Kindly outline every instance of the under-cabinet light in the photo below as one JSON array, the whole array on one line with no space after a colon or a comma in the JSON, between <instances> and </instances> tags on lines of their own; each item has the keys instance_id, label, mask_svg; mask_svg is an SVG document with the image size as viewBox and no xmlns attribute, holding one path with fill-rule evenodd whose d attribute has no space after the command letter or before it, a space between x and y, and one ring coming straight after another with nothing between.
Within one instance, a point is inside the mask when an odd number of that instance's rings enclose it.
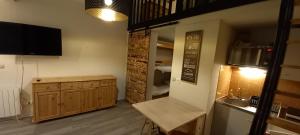
<instances>
[{"instance_id":1,"label":"under-cabinet light","mask_svg":"<svg viewBox=\"0 0 300 135\"><path fill-rule=\"evenodd\" d=\"M244 67L240 67L239 70L240 70L240 74L245 77L251 79L257 79L263 77L267 76L266 75L266 70L255 68Z\"/></svg>"}]
</instances>

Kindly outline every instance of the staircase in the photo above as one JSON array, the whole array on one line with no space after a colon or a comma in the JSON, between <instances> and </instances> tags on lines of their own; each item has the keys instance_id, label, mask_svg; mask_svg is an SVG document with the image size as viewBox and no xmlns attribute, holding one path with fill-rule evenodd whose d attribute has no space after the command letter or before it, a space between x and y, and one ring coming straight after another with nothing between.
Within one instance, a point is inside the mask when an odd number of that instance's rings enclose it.
<instances>
[{"instance_id":1,"label":"staircase","mask_svg":"<svg viewBox=\"0 0 300 135\"><path fill-rule=\"evenodd\" d=\"M251 127L250 135L264 135L266 130L267 124L271 124L300 134L300 123L291 121L281 117L275 117L270 115L271 109L274 102L280 102L281 106L285 106L300 109L300 82L295 82L287 80L288 85L286 85L285 89L278 90L278 85L282 80L280 79L281 73L282 68L291 68L295 70L300 70L300 65L287 65L283 64L284 62L285 54L288 46L293 44L294 45L300 45L300 37L295 40L289 39L290 35L290 31L293 29L300 29L300 18L293 18L295 6L300 6L300 0L282 0L281 4L279 20L278 21L278 28L277 35L274 47L274 51L272 55L272 60L271 64L269 68L261 97L260 102ZM296 84L292 91L289 86ZM297 57L293 59L298 59Z\"/></svg>"}]
</instances>

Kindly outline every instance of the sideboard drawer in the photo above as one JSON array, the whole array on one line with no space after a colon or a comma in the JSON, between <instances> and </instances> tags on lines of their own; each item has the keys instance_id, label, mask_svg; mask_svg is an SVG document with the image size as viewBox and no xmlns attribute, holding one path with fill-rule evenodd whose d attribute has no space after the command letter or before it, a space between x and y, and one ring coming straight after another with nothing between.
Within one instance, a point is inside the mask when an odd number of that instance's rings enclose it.
<instances>
[{"instance_id":1,"label":"sideboard drawer","mask_svg":"<svg viewBox=\"0 0 300 135\"><path fill-rule=\"evenodd\" d=\"M101 80L100 85L103 86L112 86L116 85L116 80Z\"/></svg>"},{"instance_id":2,"label":"sideboard drawer","mask_svg":"<svg viewBox=\"0 0 300 135\"><path fill-rule=\"evenodd\" d=\"M83 88L86 89L90 89L99 88L100 81L89 81L87 82L83 82Z\"/></svg>"},{"instance_id":3,"label":"sideboard drawer","mask_svg":"<svg viewBox=\"0 0 300 135\"><path fill-rule=\"evenodd\" d=\"M63 82L65 83L61 83L61 90L78 90L82 89L82 83L80 82Z\"/></svg>"},{"instance_id":4,"label":"sideboard drawer","mask_svg":"<svg viewBox=\"0 0 300 135\"><path fill-rule=\"evenodd\" d=\"M59 91L60 89L60 83L46 83L44 84L34 84L34 90L33 88L34 92L38 92L53 91Z\"/></svg>"}]
</instances>

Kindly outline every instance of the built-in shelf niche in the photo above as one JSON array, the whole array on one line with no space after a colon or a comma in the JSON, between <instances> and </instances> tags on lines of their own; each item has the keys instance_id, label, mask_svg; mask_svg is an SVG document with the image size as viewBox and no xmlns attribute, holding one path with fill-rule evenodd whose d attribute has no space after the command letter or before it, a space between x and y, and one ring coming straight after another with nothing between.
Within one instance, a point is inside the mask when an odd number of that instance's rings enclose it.
<instances>
[{"instance_id":1,"label":"built-in shelf niche","mask_svg":"<svg viewBox=\"0 0 300 135\"><path fill-rule=\"evenodd\" d=\"M160 40L158 40L157 43L157 52L155 65L158 66L170 66L172 65L173 51L174 47L174 43L172 42Z\"/></svg>"},{"instance_id":2,"label":"built-in shelf niche","mask_svg":"<svg viewBox=\"0 0 300 135\"><path fill-rule=\"evenodd\" d=\"M170 42L164 41L159 40L157 43L157 47L160 48L165 49L169 49L173 50L174 48L174 43Z\"/></svg>"}]
</instances>

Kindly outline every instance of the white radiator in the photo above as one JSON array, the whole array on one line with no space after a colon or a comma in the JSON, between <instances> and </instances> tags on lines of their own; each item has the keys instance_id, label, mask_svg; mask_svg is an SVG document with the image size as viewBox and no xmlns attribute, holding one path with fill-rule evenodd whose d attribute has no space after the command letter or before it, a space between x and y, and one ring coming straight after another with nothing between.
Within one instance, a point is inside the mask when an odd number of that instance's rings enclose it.
<instances>
[{"instance_id":1,"label":"white radiator","mask_svg":"<svg viewBox=\"0 0 300 135\"><path fill-rule=\"evenodd\" d=\"M9 117L20 115L20 89L18 88L4 88L0 87L0 118L4 118Z\"/></svg>"}]
</instances>

